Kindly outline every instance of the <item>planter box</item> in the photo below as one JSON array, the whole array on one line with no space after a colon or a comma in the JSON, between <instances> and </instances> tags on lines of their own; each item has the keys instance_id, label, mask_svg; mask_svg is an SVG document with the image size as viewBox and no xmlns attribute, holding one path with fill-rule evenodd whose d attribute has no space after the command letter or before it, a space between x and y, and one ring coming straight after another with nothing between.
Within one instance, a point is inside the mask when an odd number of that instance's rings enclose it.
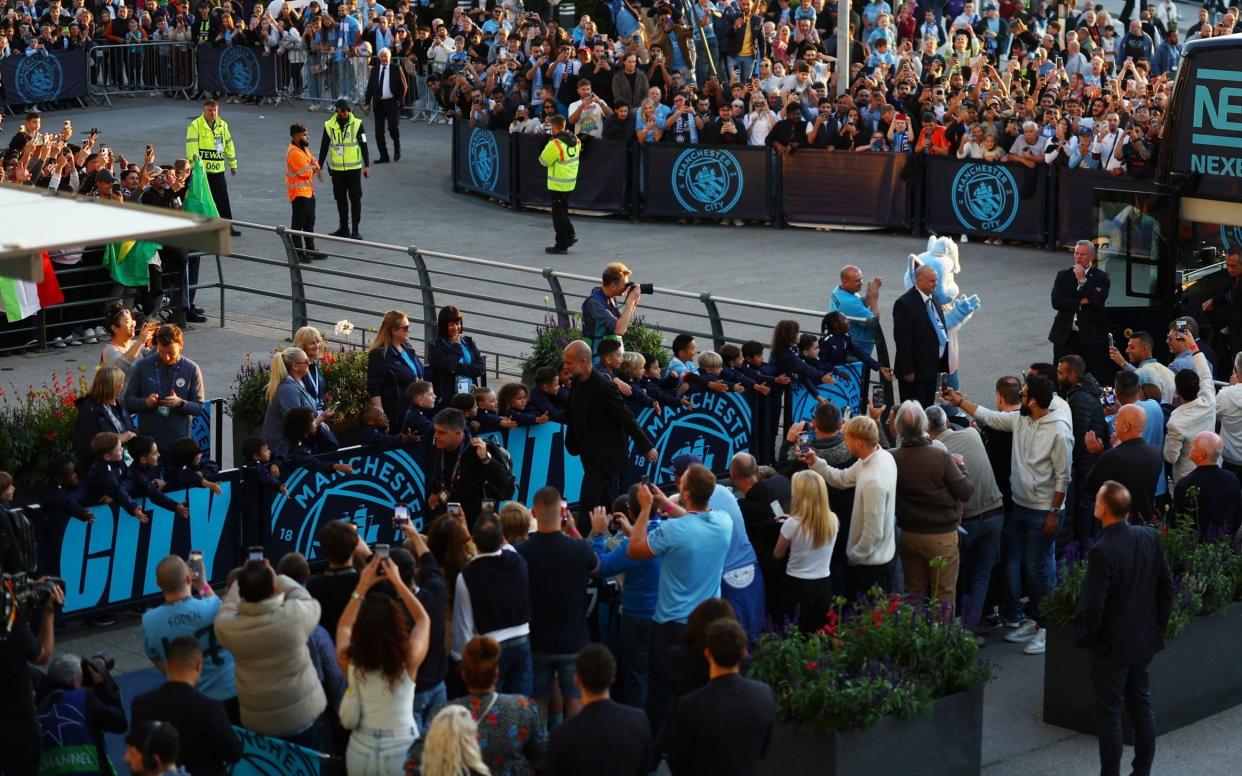
<instances>
[{"instance_id":1,"label":"planter box","mask_svg":"<svg viewBox=\"0 0 1242 776\"><path fill-rule=\"evenodd\" d=\"M1152 660L1150 684L1157 736L1175 730L1242 703L1242 662L1227 658L1242 641L1242 603L1232 605L1217 615L1196 618ZM1074 646L1070 627L1049 627L1045 660L1043 722L1095 735L1094 702L1088 652ZM1126 743L1132 743L1132 730L1126 715L1123 723Z\"/></svg>"},{"instance_id":2,"label":"planter box","mask_svg":"<svg viewBox=\"0 0 1242 776\"><path fill-rule=\"evenodd\" d=\"M815 774L819 776L887 776L910 776L957 776L981 771L983 688L937 699L930 717L904 720L894 717L885 717L868 729L825 733L784 723L777 724L768 754L761 767L763 776L788 776L792 774Z\"/></svg>"}]
</instances>

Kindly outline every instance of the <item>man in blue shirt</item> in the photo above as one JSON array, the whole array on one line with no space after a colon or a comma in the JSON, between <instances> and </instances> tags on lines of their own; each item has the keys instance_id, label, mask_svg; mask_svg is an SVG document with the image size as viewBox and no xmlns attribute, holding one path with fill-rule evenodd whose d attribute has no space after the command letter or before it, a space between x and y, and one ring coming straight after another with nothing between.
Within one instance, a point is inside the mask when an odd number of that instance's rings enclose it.
<instances>
[{"instance_id":1,"label":"man in blue shirt","mask_svg":"<svg viewBox=\"0 0 1242 776\"><path fill-rule=\"evenodd\" d=\"M841 312L849 323L849 333L853 341L865 354L872 355L878 326L878 295L883 281L876 277L867 284L866 293L862 294L863 284L863 275L860 269L853 265L845 265L840 272L840 285L831 292L828 304L828 312Z\"/></svg>"},{"instance_id":2,"label":"man in blue shirt","mask_svg":"<svg viewBox=\"0 0 1242 776\"><path fill-rule=\"evenodd\" d=\"M672 701L669 653L685 629L688 616L700 603L718 596L733 532L732 519L725 513L710 509L709 503L716 486L716 477L702 464L693 464L679 477L680 501L686 512L681 517L664 521L649 531L649 520L654 499L653 490L640 486L635 495L640 508L627 551L629 557L640 560L660 557L662 561L649 657L647 712L653 731L660 731Z\"/></svg>"},{"instance_id":3,"label":"man in blue shirt","mask_svg":"<svg viewBox=\"0 0 1242 776\"><path fill-rule=\"evenodd\" d=\"M234 675L233 657L217 643L213 623L222 603L204 578L205 574L202 566L191 567L177 555L171 555L161 560L156 569L156 581L164 595L164 603L146 612L142 618L143 650L158 670L165 674L166 646L180 636L190 636L198 640L203 652L203 668L196 689L208 697L222 701L235 724L240 719Z\"/></svg>"},{"instance_id":4,"label":"man in blue shirt","mask_svg":"<svg viewBox=\"0 0 1242 776\"><path fill-rule=\"evenodd\" d=\"M591 345L594 362L598 363L599 344L605 339L622 339L632 320L641 297L640 287L629 282L631 272L627 266L619 262L607 264L603 271L601 285L593 289L582 303L582 331L584 339ZM618 308L615 299L625 294L623 306Z\"/></svg>"}]
</instances>

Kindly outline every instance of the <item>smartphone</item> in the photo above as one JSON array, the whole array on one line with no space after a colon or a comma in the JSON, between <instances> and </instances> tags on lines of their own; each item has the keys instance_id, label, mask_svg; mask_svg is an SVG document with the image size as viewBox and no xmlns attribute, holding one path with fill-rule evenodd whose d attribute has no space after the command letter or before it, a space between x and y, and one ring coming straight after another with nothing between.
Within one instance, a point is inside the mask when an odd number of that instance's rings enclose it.
<instances>
[{"instance_id":1,"label":"smartphone","mask_svg":"<svg viewBox=\"0 0 1242 776\"><path fill-rule=\"evenodd\" d=\"M495 511L495 501L491 500L483 500L481 503L481 509L483 513L491 513Z\"/></svg>"},{"instance_id":2,"label":"smartphone","mask_svg":"<svg viewBox=\"0 0 1242 776\"><path fill-rule=\"evenodd\" d=\"M645 474L640 477L640 484L647 486L651 486L650 476Z\"/></svg>"},{"instance_id":3,"label":"smartphone","mask_svg":"<svg viewBox=\"0 0 1242 776\"><path fill-rule=\"evenodd\" d=\"M250 546L248 549L248 561L260 561L264 560L264 546Z\"/></svg>"},{"instance_id":4,"label":"smartphone","mask_svg":"<svg viewBox=\"0 0 1242 776\"><path fill-rule=\"evenodd\" d=\"M1187 325L1183 322L1179 321L1176 326L1176 333L1179 338L1183 338L1187 335L1188 331Z\"/></svg>"},{"instance_id":5,"label":"smartphone","mask_svg":"<svg viewBox=\"0 0 1242 776\"><path fill-rule=\"evenodd\" d=\"M799 451L801 454L805 454L811 451L811 445L814 435L812 431L802 431L798 437Z\"/></svg>"},{"instance_id":6,"label":"smartphone","mask_svg":"<svg viewBox=\"0 0 1242 776\"><path fill-rule=\"evenodd\" d=\"M569 509L568 502L562 499L561 504L561 524L563 528L569 525L572 518L572 514Z\"/></svg>"},{"instance_id":7,"label":"smartphone","mask_svg":"<svg viewBox=\"0 0 1242 776\"><path fill-rule=\"evenodd\" d=\"M203 552L196 550L191 550L189 557L189 565L192 575L195 580L202 580L205 569L204 570Z\"/></svg>"},{"instance_id":8,"label":"smartphone","mask_svg":"<svg viewBox=\"0 0 1242 776\"><path fill-rule=\"evenodd\" d=\"M1113 333L1109 331L1108 336L1108 343L1110 348L1115 348L1115 341Z\"/></svg>"},{"instance_id":9,"label":"smartphone","mask_svg":"<svg viewBox=\"0 0 1242 776\"><path fill-rule=\"evenodd\" d=\"M942 373L940 376L940 392L943 393L949 389L949 375L946 373Z\"/></svg>"},{"instance_id":10,"label":"smartphone","mask_svg":"<svg viewBox=\"0 0 1242 776\"><path fill-rule=\"evenodd\" d=\"M871 393L870 402L871 406L878 407L883 406L885 401L884 392L884 386L879 384L871 385Z\"/></svg>"},{"instance_id":11,"label":"smartphone","mask_svg":"<svg viewBox=\"0 0 1242 776\"><path fill-rule=\"evenodd\" d=\"M390 549L388 544L376 544L374 548L374 553L376 557L382 561L384 561L388 560L390 556ZM377 574L381 576L385 575L385 570L381 561L377 571Z\"/></svg>"},{"instance_id":12,"label":"smartphone","mask_svg":"<svg viewBox=\"0 0 1242 776\"><path fill-rule=\"evenodd\" d=\"M447 511L455 517L462 514L461 504L458 502L449 502L447 505Z\"/></svg>"},{"instance_id":13,"label":"smartphone","mask_svg":"<svg viewBox=\"0 0 1242 776\"><path fill-rule=\"evenodd\" d=\"M394 511L393 523L395 527L400 527L408 524L410 520L409 511L406 506L398 504L395 508Z\"/></svg>"}]
</instances>

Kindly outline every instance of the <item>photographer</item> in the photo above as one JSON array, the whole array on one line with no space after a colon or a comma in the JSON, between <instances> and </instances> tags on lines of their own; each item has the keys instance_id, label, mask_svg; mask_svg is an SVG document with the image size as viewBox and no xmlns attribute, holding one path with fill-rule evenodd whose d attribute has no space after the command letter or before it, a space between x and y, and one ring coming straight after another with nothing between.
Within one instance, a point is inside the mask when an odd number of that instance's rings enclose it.
<instances>
[{"instance_id":1,"label":"photographer","mask_svg":"<svg viewBox=\"0 0 1242 776\"><path fill-rule=\"evenodd\" d=\"M601 286L594 288L582 304L582 330L584 337L592 347L592 354L597 356L599 343L608 338L621 339L629 328L642 295L640 288L629 281L631 272L627 266L619 262L607 264L603 271ZM626 299L619 309L614 299L623 295Z\"/></svg>"},{"instance_id":2,"label":"photographer","mask_svg":"<svg viewBox=\"0 0 1242 776\"><path fill-rule=\"evenodd\" d=\"M48 669L47 678L48 694L39 702L38 715L42 753L39 773L80 772L108 772L108 760L103 733L124 733L128 725L118 686L109 673L110 661L99 655L85 661L74 654L62 653L53 659Z\"/></svg>"},{"instance_id":3,"label":"photographer","mask_svg":"<svg viewBox=\"0 0 1242 776\"><path fill-rule=\"evenodd\" d=\"M54 640L53 625L56 607L64 604L64 594L59 586L53 586L42 607L26 612L19 608L11 625L0 625L0 699L0 744L5 772L21 776L37 773L40 758L39 733L31 671L27 664L47 665L52 653ZM15 601L7 579L0 596L5 615ZM7 522L11 514L6 509L0 517ZM38 636L32 631L37 627Z\"/></svg>"}]
</instances>

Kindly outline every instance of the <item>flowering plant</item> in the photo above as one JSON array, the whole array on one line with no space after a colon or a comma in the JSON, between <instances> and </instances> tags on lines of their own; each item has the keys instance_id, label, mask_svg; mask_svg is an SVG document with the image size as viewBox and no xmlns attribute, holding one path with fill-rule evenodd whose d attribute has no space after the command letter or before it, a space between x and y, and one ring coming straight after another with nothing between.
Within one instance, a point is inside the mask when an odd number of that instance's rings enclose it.
<instances>
[{"instance_id":1,"label":"flowering plant","mask_svg":"<svg viewBox=\"0 0 1242 776\"><path fill-rule=\"evenodd\" d=\"M333 333L347 337L352 334L355 328L354 324L346 319L342 319L335 324Z\"/></svg>"},{"instance_id":2,"label":"flowering plant","mask_svg":"<svg viewBox=\"0 0 1242 776\"><path fill-rule=\"evenodd\" d=\"M844 598L837 598L827 616L827 623L819 632L807 634L792 626L784 632L768 632L760 638L749 673L752 678L768 683L774 690L781 720L825 731L863 730L888 715L904 718L929 714L935 699L979 687L992 677L992 667L978 660L978 648L970 631L952 623L943 607L875 591L846 614Z\"/></svg>"},{"instance_id":3,"label":"flowering plant","mask_svg":"<svg viewBox=\"0 0 1242 776\"><path fill-rule=\"evenodd\" d=\"M266 389L270 378L271 368L269 363L261 360L256 361L251 354L247 354L244 361L239 368L233 384L233 390L226 403L226 410L230 416L255 426L262 424L267 405Z\"/></svg>"},{"instance_id":4,"label":"flowering plant","mask_svg":"<svg viewBox=\"0 0 1242 776\"><path fill-rule=\"evenodd\" d=\"M537 324L532 352L524 355L521 364L523 373L532 373L543 366L553 366L559 370L562 363L562 352L569 343L584 338L579 315L571 315L562 318L549 313L542 324ZM669 355L663 344L663 334L659 327L646 324L641 317L635 317L622 337L624 351L656 355L662 367L669 363Z\"/></svg>"},{"instance_id":5,"label":"flowering plant","mask_svg":"<svg viewBox=\"0 0 1242 776\"><path fill-rule=\"evenodd\" d=\"M27 493L45 480L45 474L51 462L62 459L75 459L74 438L77 414L76 401L89 390L85 365L79 365L77 373L68 372L61 376L54 372L41 388L30 387L23 393L13 385L11 391L0 390L0 469L13 475L19 492Z\"/></svg>"}]
</instances>

